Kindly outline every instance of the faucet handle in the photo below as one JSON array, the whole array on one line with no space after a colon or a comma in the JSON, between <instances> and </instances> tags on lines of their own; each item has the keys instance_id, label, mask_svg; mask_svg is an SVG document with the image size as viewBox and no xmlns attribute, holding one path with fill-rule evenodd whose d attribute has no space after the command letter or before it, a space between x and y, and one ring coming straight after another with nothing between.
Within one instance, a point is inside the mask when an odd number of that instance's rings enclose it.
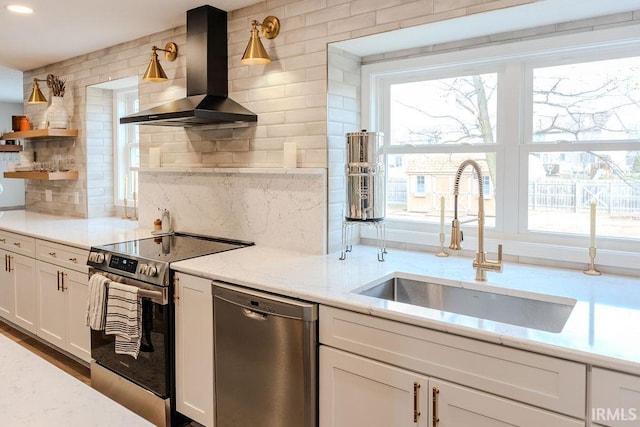
<instances>
[{"instance_id":1,"label":"faucet handle","mask_svg":"<svg viewBox=\"0 0 640 427\"><path fill-rule=\"evenodd\" d=\"M502 262L503 254L503 248L502 244L499 244L498 247L498 255L497 253L498 258L498 262Z\"/></svg>"}]
</instances>

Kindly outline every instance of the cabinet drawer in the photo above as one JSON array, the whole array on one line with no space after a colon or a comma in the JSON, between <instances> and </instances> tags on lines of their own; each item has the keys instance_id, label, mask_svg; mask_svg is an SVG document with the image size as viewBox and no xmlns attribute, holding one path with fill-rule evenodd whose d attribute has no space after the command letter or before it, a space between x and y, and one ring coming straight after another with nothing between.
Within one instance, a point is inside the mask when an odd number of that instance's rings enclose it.
<instances>
[{"instance_id":1,"label":"cabinet drawer","mask_svg":"<svg viewBox=\"0 0 640 427\"><path fill-rule=\"evenodd\" d=\"M321 343L385 362L426 375L446 380L579 418L584 419L586 387L586 365L445 333L321 305L319 334Z\"/></svg>"},{"instance_id":2,"label":"cabinet drawer","mask_svg":"<svg viewBox=\"0 0 640 427\"><path fill-rule=\"evenodd\" d=\"M591 382L591 418L593 422L604 426L619 427L627 427L640 426L640 377L594 367L592 371Z\"/></svg>"},{"instance_id":3,"label":"cabinet drawer","mask_svg":"<svg viewBox=\"0 0 640 427\"><path fill-rule=\"evenodd\" d=\"M38 260L48 262L63 267L69 268L81 272L86 273L88 270L87 264L88 250L60 244L42 240L36 240L36 256Z\"/></svg>"},{"instance_id":4,"label":"cabinet drawer","mask_svg":"<svg viewBox=\"0 0 640 427\"><path fill-rule=\"evenodd\" d=\"M4 249L8 251L25 255L33 258L35 255L35 240L34 238L14 233L4 231L0 231L0 248Z\"/></svg>"}]
</instances>

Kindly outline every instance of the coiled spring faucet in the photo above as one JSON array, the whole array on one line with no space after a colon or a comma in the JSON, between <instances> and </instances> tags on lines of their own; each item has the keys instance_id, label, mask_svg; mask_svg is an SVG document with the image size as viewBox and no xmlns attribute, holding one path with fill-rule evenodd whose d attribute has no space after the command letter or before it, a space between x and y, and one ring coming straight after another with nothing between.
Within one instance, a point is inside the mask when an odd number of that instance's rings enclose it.
<instances>
[{"instance_id":1,"label":"coiled spring faucet","mask_svg":"<svg viewBox=\"0 0 640 427\"><path fill-rule=\"evenodd\" d=\"M475 258L473 262L473 266L476 270L476 280L481 281L486 281L486 270L502 272L502 245L498 244L498 261L487 260L484 248L484 203L482 183L482 173L479 165L475 160L468 159L461 163L456 173L454 187L454 218L452 222L451 243L449 248L453 250L460 250L463 237L458 218L458 207L459 185L460 179L463 171L467 166L471 165L474 169L478 179L479 190L478 191L478 214L477 218L478 224L478 249Z\"/></svg>"}]
</instances>

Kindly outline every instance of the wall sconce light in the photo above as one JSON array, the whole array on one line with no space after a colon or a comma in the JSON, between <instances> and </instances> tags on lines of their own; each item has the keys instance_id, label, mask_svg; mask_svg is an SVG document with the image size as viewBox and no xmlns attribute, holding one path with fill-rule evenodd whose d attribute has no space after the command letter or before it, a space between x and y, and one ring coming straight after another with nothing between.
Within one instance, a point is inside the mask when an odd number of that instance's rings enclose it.
<instances>
[{"instance_id":1,"label":"wall sconce light","mask_svg":"<svg viewBox=\"0 0 640 427\"><path fill-rule=\"evenodd\" d=\"M252 27L251 32L251 37L246 49L240 62L245 65L264 65L269 64L271 60L262 43L258 34L258 26L262 26L262 35L268 39L274 39L279 33L280 27L280 23L277 17L272 16L268 16L260 23L254 19L251 23Z\"/></svg>"},{"instance_id":2,"label":"wall sconce light","mask_svg":"<svg viewBox=\"0 0 640 427\"><path fill-rule=\"evenodd\" d=\"M177 58L178 52L178 47L173 41L166 44L164 49L153 46L152 49L152 53L150 62L143 76L143 80L147 81L156 82L166 81L168 79L158 60L158 56L156 52L159 50L165 52L165 59L172 62Z\"/></svg>"},{"instance_id":3,"label":"wall sconce light","mask_svg":"<svg viewBox=\"0 0 640 427\"><path fill-rule=\"evenodd\" d=\"M46 98L42 92L39 87L38 82L41 81L47 82L47 87L51 88L55 78L53 74L49 74L46 79L41 79L35 78L33 79L34 83L33 85L32 92L27 102L27 103L32 104L39 104L48 102Z\"/></svg>"}]
</instances>

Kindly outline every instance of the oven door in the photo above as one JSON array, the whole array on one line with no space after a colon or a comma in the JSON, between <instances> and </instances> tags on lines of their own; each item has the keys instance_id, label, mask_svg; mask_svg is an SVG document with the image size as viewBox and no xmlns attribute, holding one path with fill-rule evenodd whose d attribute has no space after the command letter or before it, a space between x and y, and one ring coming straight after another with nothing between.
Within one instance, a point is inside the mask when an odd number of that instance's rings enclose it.
<instances>
[{"instance_id":1,"label":"oven door","mask_svg":"<svg viewBox=\"0 0 640 427\"><path fill-rule=\"evenodd\" d=\"M170 380L170 360L172 337L172 318L169 301L169 288L154 285L92 269L90 269L89 275L96 273L104 275L113 281L138 287L142 308L142 334L140 350L137 359L131 356L115 353L115 335L105 335L104 330L91 330L91 355L96 363L152 392L160 397L165 398L169 397L171 388Z\"/></svg>"}]
</instances>

